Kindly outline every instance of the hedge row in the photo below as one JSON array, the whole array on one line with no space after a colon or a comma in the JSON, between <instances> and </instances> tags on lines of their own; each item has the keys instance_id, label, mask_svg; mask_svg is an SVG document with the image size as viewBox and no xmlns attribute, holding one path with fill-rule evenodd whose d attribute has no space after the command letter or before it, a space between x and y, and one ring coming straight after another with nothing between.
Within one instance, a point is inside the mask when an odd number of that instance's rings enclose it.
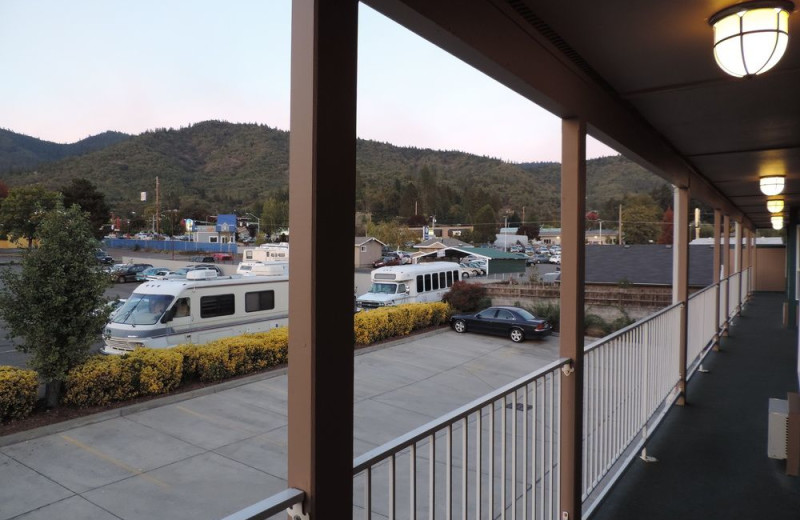
<instances>
[{"instance_id":1,"label":"hedge row","mask_svg":"<svg viewBox=\"0 0 800 520\"><path fill-rule=\"evenodd\" d=\"M26 417L32 413L36 402L38 389L38 379L36 371L21 369L9 366L0 366L0 422L12 419L20 419Z\"/></svg>"},{"instance_id":2,"label":"hedge row","mask_svg":"<svg viewBox=\"0 0 800 520\"><path fill-rule=\"evenodd\" d=\"M440 302L422 304L410 304L381 308L360 313L355 315L354 323L355 343L359 345L368 345L381 340L393 337L408 335L413 330L444 323L448 320L451 311L448 304Z\"/></svg>"},{"instance_id":3,"label":"hedge row","mask_svg":"<svg viewBox=\"0 0 800 520\"><path fill-rule=\"evenodd\" d=\"M217 340L204 345L182 345L169 349L139 349L122 356L93 356L85 363L71 370L64 381L63 405L79 407L99 406L138 397L168 393L181 385L195 381L211 382L254 372L287 363L288 359L288 328L277 328L267 332L239 336ZM354 331L355 341L358 345L367 345L387 338L406 335L414 330L447 322L451 308L445 303L423 304L410 304L373 310L355 315ZM36 372L0 366L0 421L23 418L32 412L36 399L38 384Z\"/></svg>"}]
</instances>

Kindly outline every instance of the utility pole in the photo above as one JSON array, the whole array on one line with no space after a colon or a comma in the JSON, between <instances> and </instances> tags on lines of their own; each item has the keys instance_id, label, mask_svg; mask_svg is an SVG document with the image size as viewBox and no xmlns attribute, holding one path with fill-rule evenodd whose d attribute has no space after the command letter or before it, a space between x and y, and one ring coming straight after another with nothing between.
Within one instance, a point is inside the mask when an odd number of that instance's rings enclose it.
<instances>
[{"instance_id":1,"label":"utility pole","mask_svg":"<svg viewBox=\"0 0 800 520\"><path fill-rule=\"evenodd\" d=\"M158 236L160 233L160 196L159 177L156 177L156 201L155 224L155 232Z\"/></svg>"},{"instance_id":2,"label":"utility pole","mask_svg":"<svg viewBox=\"0 0 800 520\"><path fill-rule=\"evenodd\" d=\"M619 208L619 212L618 233L618 243L621 247L623 244L622 240L623 234L622 213L622 206L620 203Z\"/></svg>"}]
</instances>

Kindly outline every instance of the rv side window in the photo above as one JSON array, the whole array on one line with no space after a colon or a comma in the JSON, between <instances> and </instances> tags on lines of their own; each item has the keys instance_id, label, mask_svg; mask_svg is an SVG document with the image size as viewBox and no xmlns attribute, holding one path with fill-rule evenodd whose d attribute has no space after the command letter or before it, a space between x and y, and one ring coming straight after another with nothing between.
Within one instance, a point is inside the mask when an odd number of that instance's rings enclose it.
<instances>
[{"instance_id":1,"label":"rv side window","mask_svg":"<svg viewBox=\"0 0 800 520\"><path fill-rule=\"evenodd\" d=\"M235 314L235 303L233 294L224 294L222 295L205 296L200 298L201 309L200 314L202 318L208 318Z\"/></svg>"},{"instance_id":2,"label":"rv side window","mask_svg":"<svg viewBox=\"0 0 800 520\"><path fill-rule=\"evenodd\" d=\"M439 273L439 287L443 289L449 286L447 284L446 281L446 276L444 272L440 272L442 273Z\"/></svg>"},{"instance_id":3,"label":"rv side window","mask_svg":"<svg viewBox=\"0 0 800 520\"><path fill-rule=\"evenodd\" d=\"M417 293L422 293L424 290L423 280L423 276L422 275L418 275L416 281L417 289Z\"/></svg>"},{"instance_id":4,"label":"rv side window","mask_svg":"<svg viewBox=\"0 0 800 520\"><path fill-rule=\"evenodd\" d=\"M424 275L425 279L425 291L430 291L431 289L431 276L430 274L426 274Z\"/></svg>"},{"instance_id":5,"label":"rv side window","mask_svg":"<svg viewBox=\"0 0 800 520\"><path fill-rule=\"evenodd\" d=\"M274 291L268 290L269 291L250 292L245 294L245 312L251 312L265 310L274 309L275 305L274 298Z\"/></svg>"},{"instance_id":6,"label":"rv side window","mask_svg":"<svg viewBox=\"0 0 800 520\"><path fill-rule=\"evenodd\" d=\"M401 283L399 285L398 283L397 293L399 294L403 294L406 292L406 288L405 284Z\"/></svg>"},{"instance_id":7,"label":"rv side window","mask_svg":"<svg viewBox=\"0 0 800 520\"><path fill-rule=\"evenodd\" d=\"M439 288L439 278L435 272L432 276L432 289L434 290L438 290Z\"/></svg>"},{"instance_id":8,"label":"rv side window","mask_svg":"<svg viewBox=\"0 0 800 520\"><path fill-rule=\"evenodd\" d=\"M446 273L447 281L447 287L451 287L453 282L453 278L451 270Z\"/></svg>"},{"instance_id":9,"label":"rv side window","mask_svg":"<svg viewBox=\"0 0 800 520\"><path fill-rule=\"evenodd\" d=\"M176 310L174 316L176 318L186 317L190 316L190 298L181 298L176 301L174 306Z\"/></svg>"}]
</instances>

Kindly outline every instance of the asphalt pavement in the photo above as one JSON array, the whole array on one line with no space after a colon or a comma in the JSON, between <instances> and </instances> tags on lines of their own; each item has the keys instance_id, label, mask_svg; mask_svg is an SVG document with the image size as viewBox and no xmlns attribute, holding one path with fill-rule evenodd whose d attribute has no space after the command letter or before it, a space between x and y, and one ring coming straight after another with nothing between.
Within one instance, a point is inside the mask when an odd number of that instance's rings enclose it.
<instances>
[{"instance_id":1,"label":"asphalt pavement","mask_svg":"<svg viewBox=\"0 0 800 520\"><path fill-rule=\"evenodd\" d=\"M281 370L211 387L189 394L162 398L65 423L0 438L0 520L81 519L97 520L218 519L287 488L287 375ZM557 359L558 337L515 343L504 337L461 334L445 329L358 351L355 356L354 449L356 457Z\"/></svg>"}]
</instances>

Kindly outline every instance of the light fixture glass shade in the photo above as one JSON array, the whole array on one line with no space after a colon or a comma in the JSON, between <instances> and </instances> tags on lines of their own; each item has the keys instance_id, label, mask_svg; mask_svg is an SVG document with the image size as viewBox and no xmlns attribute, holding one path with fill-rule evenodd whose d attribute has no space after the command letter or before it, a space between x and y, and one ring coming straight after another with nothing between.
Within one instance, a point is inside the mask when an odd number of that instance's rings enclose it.
<instances>
[{"instance_id":1,"label":"light fixture glass shade","mask_svg":"<svg viewBox=\"0 0 800 520\"><path fill-rule=\"evenodd\" d=\"M782 229L783 227L783 216L773 216L772 218L771 216L771 221L773 229L778 230Z\"/></svg>"},{"instance_id":2,"label":"light fixture glass shade","mask_svg":"<svg viewBox=\"0 0 800 520\"><path fill-rule=\"evenodd\" d=\"M717 64L728 74L738 77L748 77L763 73L775 66L784 54L788 44L788 16L795 6L789 1L752 1L729 7L712 16L709 21L714 30L714 54Z\"/></svg>"},{"instance_id":3,"label":"light fixture glass shade","mask_svg":"<svg viewBox=\"0 0 800 520\"><path fill-rule=\"evenodd\" d=\"M760 188L763 194L769 196L774 196L782 193L784 186L784 176L768 176L759 178Z\"/></svg>"},{"instance_id":4,"label":"light fixture glass shade","mask_svg":"<svg viewBox=\"0 0 800 520\"><path fill-rule=\"evenodd\" d=\"M767 208L770 213L778 213L783 211L784 207L784 203L783 199L775 199L767 201Z\"/></svg>"}]
</instances>

